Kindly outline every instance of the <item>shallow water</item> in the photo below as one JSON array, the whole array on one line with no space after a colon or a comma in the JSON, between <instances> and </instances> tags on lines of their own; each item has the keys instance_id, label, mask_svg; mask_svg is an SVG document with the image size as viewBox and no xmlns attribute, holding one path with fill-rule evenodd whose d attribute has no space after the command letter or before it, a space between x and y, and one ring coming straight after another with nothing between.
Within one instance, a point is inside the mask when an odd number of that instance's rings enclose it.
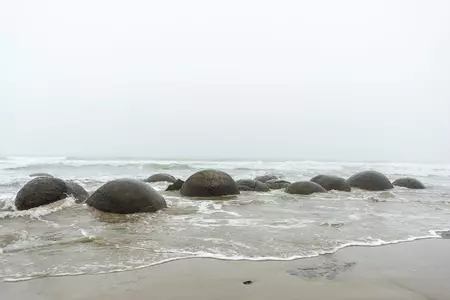
<instances>
[{"instance_id":1,"label":"shallow water","mask_svg":"<svg viewBox=\"0 0 450 300\"><path fill-rule=\"evenodd\" d=\"M450 165L375 163L321 162L179 161L123 160L85 160L73 158L19 158L0 158L0 256L0 280L21 280L35 277L119 271L142 267L177 258L197 256L227 259L291 259L327 253L349 245L378 245L422 238L438 238L437 231L449 229L450 211ZM163 192L167 184L160 183L151 185L163 194L168 204L168 208L155 214L118 215L102 213L86 206L76 204L70 198L46 206L19 212L14 209L14 195L30 179L28 175L35 172L47 172L64 179L73 179L91 192L109 180L117 178L144 178L156 172L166 172L183 179L196 171L206 168L216 168L227 172L236 179L250 178L267 173L279 174L289 181L306 180L320 173L348 177L356 172L368 169L375 169L385 173L392 180L405 175L416 177L427 186L427 190L410 190L399 188L386 192L369 192L355 190L350 193L338 192L308 196L289 195L279 191L264 193L245 192L234 198L223 200L198 200L182 197L176 192Z\"/></svg>"}]
</instances>

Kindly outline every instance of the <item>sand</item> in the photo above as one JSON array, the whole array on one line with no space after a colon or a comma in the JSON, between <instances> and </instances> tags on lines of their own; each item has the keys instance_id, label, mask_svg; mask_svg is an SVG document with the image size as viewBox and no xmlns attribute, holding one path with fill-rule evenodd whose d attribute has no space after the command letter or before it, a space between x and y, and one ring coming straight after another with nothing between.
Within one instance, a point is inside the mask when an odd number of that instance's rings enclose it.
<instances>
[{"instance_id":1,"label":"sand","mask_svg":"<svg viewBox=\"0 0 450 300\"><path fill-rule=\"evenodd\" d=\"M409 300L450 300L450 240L436 239L419 241L379 247L352 247L340 250L336 253L315 258L286 261L253 262L249 261L225 261L210 259L187 259L170 262L138 270L110 274L55 277L37 279L19 282L0 282L0 300L25 300L58 299L71 300L80 299L101 300L180 299L211 300L292 299L325 300L329 299L344 300L378 300L382 299ZM245 286L244 281L253 281Z\"/></svg>"}]
</instances>

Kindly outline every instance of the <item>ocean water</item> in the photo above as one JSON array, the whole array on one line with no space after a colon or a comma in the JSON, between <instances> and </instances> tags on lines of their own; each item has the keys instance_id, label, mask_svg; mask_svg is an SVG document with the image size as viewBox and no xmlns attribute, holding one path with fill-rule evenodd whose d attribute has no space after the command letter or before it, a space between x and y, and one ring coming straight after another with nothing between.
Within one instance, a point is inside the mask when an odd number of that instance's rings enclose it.
<instances>
[{"instance_id":1,"label":"ocean water","mask_svg":"<svg viewBox=\"0 0 450 300\"><path fill-rule=\"evenodd\" d=\"M23 280L40 277L115 272L139 268L171 260L192 257L211 257L223 259L274 260L286 260L330 253L347 246L356 245L374 246L426 238L440 238L439 232L448 231L450 226L450 165L436 164L328 162L302 161L269 162L257 161L169 161L114 159L107 160L58 157L42 158L6 157L0 159L0 280L7 281ZM225 200L198 200L181 197L178 192L164 192L167 183L152 184L166 199L169 208L154 214L118 215L99 212L85 205L75 204L71 198L27 211L17 211L14 206L14 198L18 190L30 179L29 174L37 172L47 172L61 178L74 180L92 192L109 180L125 177L143 179L155 173L166 172L184 180L195 171L209 168L220 169L237 179L251 178L268 173L276 174L289 181L308 180L318 174L332 174L347 178L357 172L372 169L384 172L391 180L409 175L420 180L427 186L427 190L411 190L399 188L383 192L371 192L354 190L350 193L333 192L308 196L290 195L280 190L266 193L244 192L237 197Z\"/></svg>"}]
</instances>

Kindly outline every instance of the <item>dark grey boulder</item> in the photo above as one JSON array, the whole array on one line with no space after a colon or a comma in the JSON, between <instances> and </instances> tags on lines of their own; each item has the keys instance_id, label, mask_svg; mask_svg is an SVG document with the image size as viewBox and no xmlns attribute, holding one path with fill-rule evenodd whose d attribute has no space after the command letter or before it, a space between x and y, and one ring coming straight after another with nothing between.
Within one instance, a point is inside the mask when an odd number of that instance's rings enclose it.
<instances>
[{"instance_id":1,"label":"dark grey boulder","mask_svg":"<svg viewBox=\"0 0 450 300\"><path fill-rule=\"evenodd\" d=\"M154 212L167 207L165 199L151 187L141 181L132 179L118 179L108 182L102 186L89 197L86 201L87 204L101 211L107 212L124 214L146 212Z\"/></svg>"},{"instance_id":2,"label":"dark grey boulder","mask_svg":"<svg viewBox=\"0 0 450 300\"><path fill-rule=\"evenodd\" d=\"M370 191L380 191L392 189L393 185L385 175L377 171L364 171L354 175L350 177L347 181L351 187L357 188Z\"/></svg>"},{"instance_id":3,"label":"dark grey boulder","mask_svg":"<svg viewBox=\"0 0 450 300\"><path fill-rule=\"evenodd\" d=\"M403 187L411 189L425 189L425 186L418 180L414 178L410 178L406 177L408 178L400 178L394 181L393 184L395 186Z\"/></svg>"},{"instance_id":4,"label":"dark grey boulder","mask_svg":"<svg viewBox=\"0 0 450 300\"><path fill-rule=\"evenodd\" d=\"M240 180L236 181L236 185L237 184L240 191L250 191L263 192L267 192L271 190L262 182L250 179L242 179L244 180Z\"/></svg>"},{"instance_id":5,"label":"dark grey boulder","mask_svg":"<svg viewBox=\"0 0 450 300\"><path fill-rule=\"evenodd\" d=\"M270 174L266 174L266 175L256 177L255 179L254 177L254 180L259 181L264 183L270 180L278 179L279 178L275 175Z\"/></svg>"},{"instance_id":6,"label":"dark grey boulder","mask_svg":"<svg viewBox=\"0 0 450 300\"><path fill-rule=\"evenodd\" d=\"M340 177L329 175L318 175L314 177L310 180L310 181L318 184L328 191L333 190L349 192L351 191L351 187L348 183L346 179Z\"/></svg>"},{"instance_id":7,"label":"dark grey boulder","mask_svg":"<svg viewBox=\"0 0 450 300\"><path fill-rule=\"evenodd\" d=\"M28 176L32 177L53 177L53 175L46 173L33 173Z\"/></svg>"},{"instance_id":8,"label":"dark grey boulder","mask_svg":"<svg viewBox=\"0 0 450 300\"><path fill-rule=\"evenodd\" d=\"M270 189L275 190L280 189L284 189L288 187L291 183L287 181L279 179L273 179L266 182L265 183Z\"/></svg>"},{"instance_id":9,"label":"dark grey boulder","mask_svg":"<svg viewBox=\"0 0 450 300\"><path fill-rule=\"evenodd\" d=\"M235 195L240 194L238 187L236 183L231 176L224 172L216 170L203 170L192 175L186 180L181 189L180 192L183 196L196 197L212 197L230 195Z\"/></svg>"},{"instance_id":10,"label":"dark grey boulder","mask_svg":"<svg viewBox=\"0 0 450 300\"><path fill-rule=\"evenodd\" d=\"M285 192L290 194L294 194L309 195L315 193L326 193L326 190L321 186L313 182L309 181L299 181L301 182L297 182L293 183L285 189Z\"/></svg>"},{"instance_id":11,"label":"dark grey boulder","mask_svg":"<svg viewBox=\"0 0 450 300\"><path fill-rule=\"evenodd\" d=\"M176 191L180 190L184 183L184 181L179 179L178 178L176 182L172 184L167 187L166 191Z\"/></svg>"},{"instance_id":12,"label":"dark grey boulder","mask_svg":"<svg viewBox=\"0 0 450 300\"><path fill-rule=\"evenodd\" d=\"M149 183L156 182L166 182L175 183L177 179L173 176L169 174L163 173L159 173L151 176L144 180L144 181Z\"/></svg>"},{"instance_id":13,"label":"dark grey boulder","mask_svg":"<svg viewBox=\"0 0 450 300\"><path fill-rule=\"evenodd\" d=\"M67 194L74 197L76 203L82 203L86 201L89 197L89 193L80 185L77 183L73 181L69 180L70 181L66 181L67 190Z\"/></svg>"},{"instance_id":14,"label":"dark grey boulder","mask_svg":"<svg viewBox=\"0 0 450 300\"><path fill-rule=\"evenodd\" d=\"M68 190L65 182L59 178L51 177L36 177L23 186L16 196L15 201L15 205L18 210L25 210L47 204L55 202L66 198Z\"/></svg>"}]
</instances>

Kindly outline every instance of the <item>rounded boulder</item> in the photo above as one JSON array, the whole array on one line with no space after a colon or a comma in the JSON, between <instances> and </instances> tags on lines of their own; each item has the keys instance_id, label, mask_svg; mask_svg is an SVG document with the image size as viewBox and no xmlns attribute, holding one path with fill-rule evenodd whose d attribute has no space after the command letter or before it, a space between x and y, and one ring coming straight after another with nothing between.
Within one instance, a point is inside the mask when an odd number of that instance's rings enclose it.
<instances>
[{"instance_id":1,"label":"rounded boulder","mask_svg":"<svg viewBox=\"0 0 450 300\"><path fill-rule=\"evenodd\" d=\"M327 175L318 175L314 177L310 180L310 181L318 184L328 191L333 190L349 192L351 191L351 187L348 183L346 179L337 176Z\"/></svg>"},{"instance_id":2,"label":"rounded boulder","mask_svg":"<svg viewBox=\"0 0 450 300\"><path fill-rule=\"evenodd\" d=\"M148 183L159 182L165 182L174 183L178 180L175 177L169 174L163 173L159 173L151 176L144 180L144 181Z\"/></svg>"},{"instance_id":3,"label":"rounded boulder","mask_svg":"<svg viewBox=\"0 0 450 300\"><path fill-rule=\"evenodd\" d=\"M320 185L310 181L299 181L301 182L296 182L287 187L285 190L286 193L292 194L309 195L315 193L326 193L327 191L321 186Z\"/></svg>"},{"instance_id":4,"label":"rounded boulder","mask_svg":"<svg viewBox=\"0 0 450 300\"><path fill-rule=\"evenodd\" d=\"M164 191L176 191L180 190L184 183L184 181L180 179L176 179L178 180L174 183L168 186L166 190Z\"/></svg>"},{"instance_id":5,"label":"rounded boulder","mask_svg":"<svg viewBox=\"0 0 450 300\"><path fill-rule=\"evenodd\" d=\"M66 181L67 191L67 193L75 198L75 202L78 203L82 203L86 201L89 197L89 193L80 185L77 183L73 181L69 180L70 181Z\"/></svg>"},{"instance_id":6,"label":"rounded boulder","mask_svg":"<svg viewBox=\"0 0 450 300\"><path fill-rule=\"evenodd\" d=\"M287 181L279 179L273 179L266 182L265 183L270 189L275 190L280 189L284 189L288 187L291 183Z\"/></svg>"},{"instance_id":7,"label":"rounded boulder","mask_svg":"<svg viewBox=\"0 0 450 300\"><path fill-rule=\"evenodd\" d=\"M242 179L244 180L240 180L236 181L236 185L237 184L240 191L250 191L263 192L267 192L271 190L262 182L250 179Z\"/></svg>"},{"instance_id":8,"label":"rounded boulder","mask_svg":"<svg viewBox=\"0 0 450 300\"><path fill-rule=\"evenodd\" d=\"M185 182L182 187L180 191L181 195L191 197L214 197L230 195L235 195L240 194L239 188L236 183L231 176L224 172L216 170L204 170L196 173L190 176Z\"/></svg>"},{"instance_id":9,"label":"rounded boulder","mask_svg":"<svg viewBox=\"0 0 450 300\"><path fill-rule=\"evenodd\" d=\"M274 180L279 178L275 175L271 174L267 174L265 175L259 176L253 179L256 181L259 181L264 183L270 180Z\"/></svg>"},{"instance_id":10,"label":"rounded boulder","mask_svg":"<svg viewBox=\"0 0 450 300\"><path fill-rule=\"evenodd\" d=\"M36 177L23 186L16 196L15 201L15 205L18 210L25 210L43 205L52 203L66 198L68 191L66 184L63 180L53 177Z\"/></svg>"},{"instance_id":11,"label":"rounded boulder","mask_svg":"<svg viewBox=\"0 0 450 300\"><path fill-rule=\"evenodd\" d=\"M132 179L118 179L108 182L102 186L89 197L86 201L87 204L101 211L115 213L125 214L147 212L154 212L167 207L165 199L151 187L141 181Z\"/></svg>"},{"instance_id":12,"label":"rounded boulder","mask_svg":"<svg viewBox=\"0 0 450 300\"><path fill-rule=\"evenodd\" d=\"M33 173L28 176L33 177L52 177L54 176L48 173Z\"/></svg>"},{"instance_id":13,"label":"rounded boulder","mask_svg":"<svg viewBox=\"0 0 450 300\"><path fill-rule=\"evenodd\" d=\"M394 181L393 184L395 186L403 187L411 189L425 189L425 187L423 183L422 183L418 180L414 178L410 178L409 177L405 178L400 178Z\"/></svg>"},{"instance_id":14,"label":"rounded boulder","mask_svg":"<svg viewBox=\"0 0 450 300\"><path fill-rule=\"evenodd\" d=\"M377 171L364 171L354 175L350 177L347 181L351 187L357 188L370 191L380 191L392 189L393 185L385 175Z\"/></svg>"}]
</instances>

